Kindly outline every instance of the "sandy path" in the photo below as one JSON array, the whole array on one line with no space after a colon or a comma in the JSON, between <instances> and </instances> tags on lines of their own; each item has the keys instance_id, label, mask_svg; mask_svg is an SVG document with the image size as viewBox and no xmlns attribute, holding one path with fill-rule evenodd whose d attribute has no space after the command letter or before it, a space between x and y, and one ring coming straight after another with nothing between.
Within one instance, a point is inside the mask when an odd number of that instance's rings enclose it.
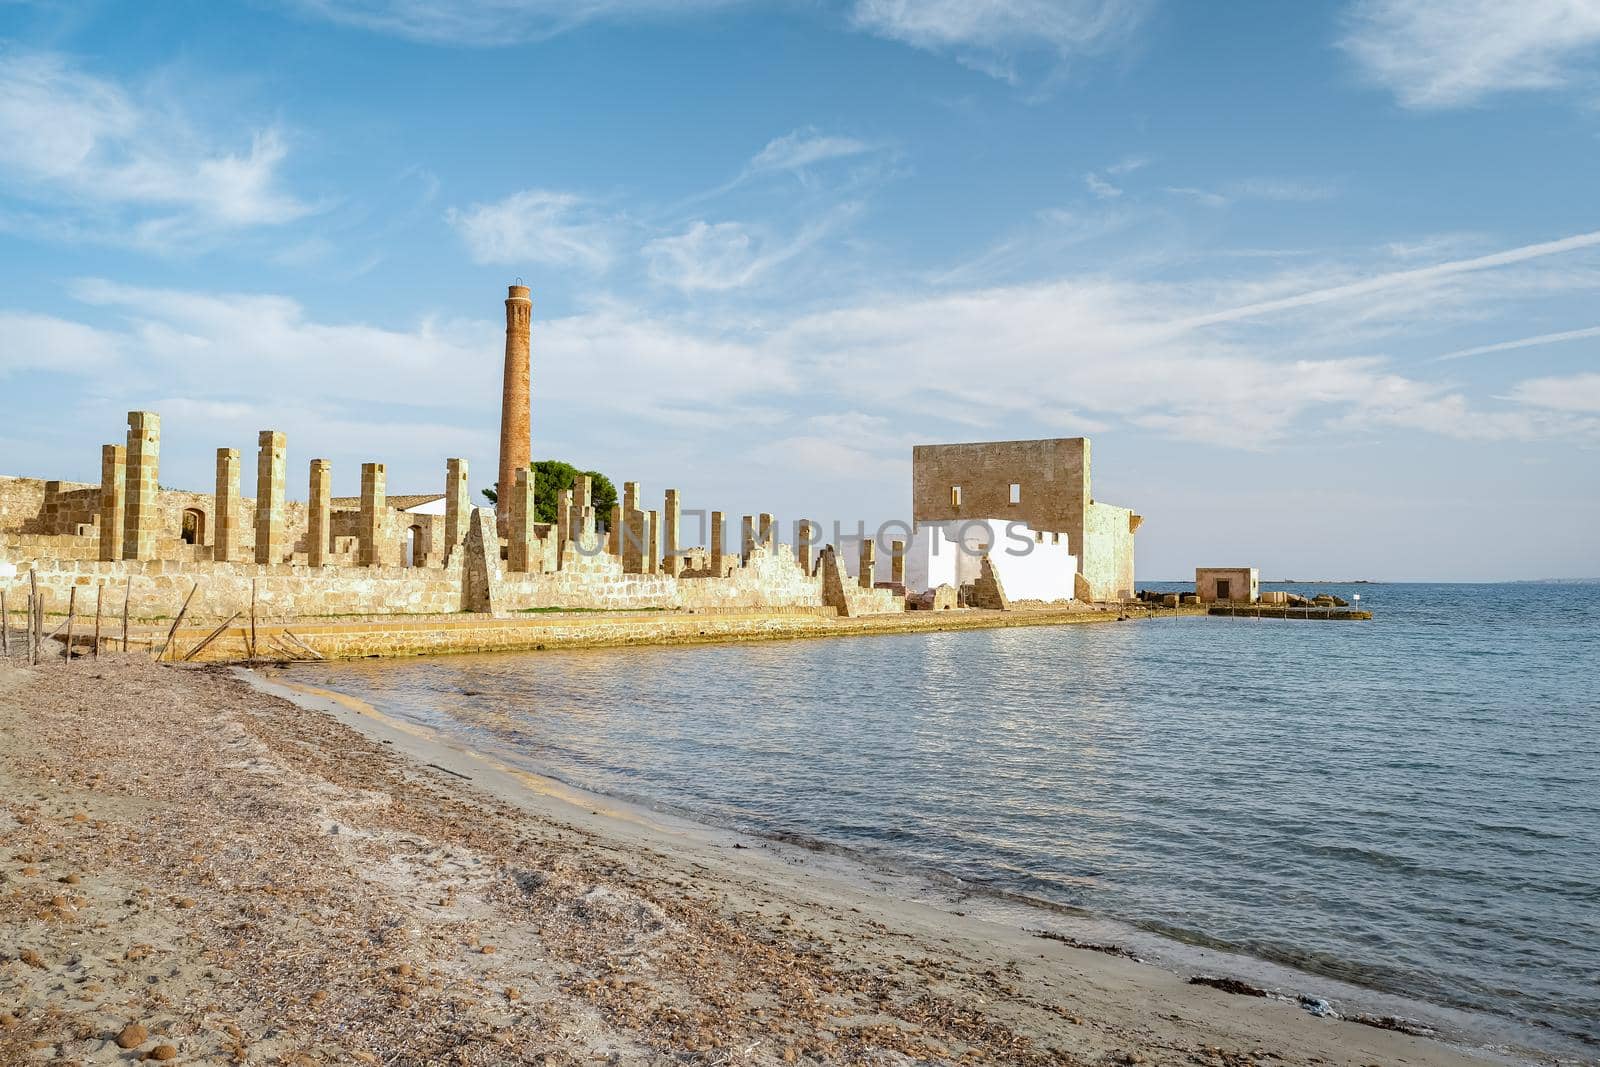
<instances>
[{"instance_id":1,"label":"sandy path","mask_svg":"<svg viewBox=\"0 0 1600 1067\"><path fill-rule=\"evenodd\" d=\"M541 791L510 770L349 709L307 708L259 691L218 669L180 670L109 656L93 663L0 669L0 1063L130 1063L157 1050L180 1063L866 1063L1479 1065L1483 1062L1431 1041L1309 1016L1295 1007L1187 985L1164 971L883 896L716 835L673 834ZM149 1035L126 1052L112 1038L133 1022Z\"/></svg>"}]
</instances>

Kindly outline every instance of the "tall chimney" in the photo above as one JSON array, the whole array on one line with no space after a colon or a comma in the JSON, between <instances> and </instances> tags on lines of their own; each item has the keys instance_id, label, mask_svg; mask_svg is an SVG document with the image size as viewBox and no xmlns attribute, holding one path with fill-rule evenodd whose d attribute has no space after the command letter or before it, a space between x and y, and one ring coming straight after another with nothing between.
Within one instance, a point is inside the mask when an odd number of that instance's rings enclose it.
<instances>
[{"instance_id":1,"label":"tall chimney","mask_svg":"<svg viewBox=\"0 0 1600 1067\"><path fill-rule=\"evenodd\" d=\"M516 485L516 471L529 465L531 459L530 340L531 300L529 287L518 284L509 286L506 302L506 334L500 446L497 492L501 502L496 507L497 529L503 535L509 534L510 512L509 502Z\"/></svg>"}]
</instances>

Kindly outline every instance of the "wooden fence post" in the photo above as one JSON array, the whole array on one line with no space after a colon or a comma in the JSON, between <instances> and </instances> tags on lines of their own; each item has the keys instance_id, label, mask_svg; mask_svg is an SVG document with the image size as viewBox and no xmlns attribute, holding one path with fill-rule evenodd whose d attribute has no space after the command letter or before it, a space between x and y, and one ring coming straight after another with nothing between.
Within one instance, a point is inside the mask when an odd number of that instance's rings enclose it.
<instances>
[{"instance_id":1,"label":"wooden fence post","mask_svg":"<svg viewBox=\"0 0 1600 1067\"><path fill-rule=\"evenodd\" d=\"M126 579L124 602L122 612L122 651L125 653L129 651L129 602L131 595L131 576Z\"/></svg>"},{"instance_id":2,"label":"wooden fence post","mask_svg":"<svg viewBox=\"0 0 1600 1067\"><path fill-rule=\"evenodd\" d=\"M66 626L66 632L64 658L66 663L70 666L72 654L76 591L77 586L75 585L69 590L69 605Z\"/></svg>"},{"instance_id":3,"label":"wooden fence post","mask_svg":"<svg viewBox=\"0 0 1600 1067\"><path fill-rule=\"evenodd\" d=\"M93 657L97 659L100 653L102 605L104 586L100 584L97 589Z\"/></svg>"}]
</instances>

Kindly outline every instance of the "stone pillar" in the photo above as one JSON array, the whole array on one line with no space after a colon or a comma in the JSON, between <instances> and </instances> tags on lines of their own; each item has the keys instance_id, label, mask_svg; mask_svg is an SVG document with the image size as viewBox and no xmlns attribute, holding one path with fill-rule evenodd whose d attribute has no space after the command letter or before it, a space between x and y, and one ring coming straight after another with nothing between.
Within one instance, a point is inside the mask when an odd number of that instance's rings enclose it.
<instances>
[{"instance_id":1,"label":"stone pillar","mask_svg":"<svg viewBox=\"0 0 1600 1067\"><path fill-rule=\"evenodd\" d=\"M758 544L766 549L769 553L775 552L776 544L776 536L774 516L770 513L761 513L758 517Z\"/></svg>"},{"instance_id":2,"label":"stone pillar","mask_svg":"<svg viewBox=\"0 0 1600 1067\"><path fill-rule=\"evenodd\" d=\"M621 545L620 541L622 520L622 510L620 504L614 504L611 510L607 534L607 552L620 557L621 553Z\"/></svg>"},{"instance_id":3,"label":"stone pillar","mask_svg":"<svg viewBox=\"0 0 1600 1067\"><path fill-rule=\"evenodd\" d=\"M741 517L741 564L748 563L756 542L755 519L748 514Z\"/></svg>"},{"instance_id":4,"label":"stone pillar","mask_svg":"<svg viewBox=\"0 0 1600 1067\"><path fill-rule=\"evenodd\" d=\"M471 515L470 492L468 481L468 461L460 458L447 459L446 489L445 542L443 549L443 559L447 563L456 550L464 541Z\"/></svg>"},{"instance_id":5,"label":"stone pillar","mask_svg":"<svg viewBox=\"0 0 1600 1067\"><path fill-rule=\"evenodd\" d=\"M283 562L285 554L284 498L286 471L286 440L283 432L264 430L258 436L258 468L255 525L255 561L259 564L277 564Z\"/></svg>"},{"instance_id":6,"label":"stone pillar","mask_svg":"<svg viewBox=\"0 0 1600 1067\"><path fill-rule=\"evenodd\" d=\"M803 572L808 575L812 573L812 566L811 555L816 531L813 523L809 520L802 520L797 524L796 533L796 560Z\"/></svg>"},{"instance_id":7,"label":"stone pillar","mask_svg":"<svg viewBox=\"0 0 1600 1067\"><path fill-rule=\"evenodd\" d=\"M528 287L519 285L508 286L508 296L505 302L506 313L505 353L501 421L501 432L497 494L510 495L515 489L515 471L529 467L531 459L531 372L530 345L531 297ZM497 507L497 527L502 536L509 531L509 518L504 507Z\"/></svg>"},{"instance_id":8,"label":"stone pillar","mask_svg":"<svg viewBox=\"0 0 1600 1067\"><path fill-rule=\"evenodd\" d=\"M239 450L231 448L218 448L216 452L215 476L213 558L217 562L236 562L239 556L240 466Z\"/></svg>"},{"instance_id":9,"label":"stone pillar","mask_svg":"<svg viewBox=\"0 0 1600 1067\"><path fill-rule=\"evenodd\" d=\"M575 481L570 519L571 523L569 537L582 544L586 538L594 532L593 489L593 481L589 475L579 475Z\"/></svg>"},{"instance_id":10,"label":"stone pillar","mask_svg":"<svg viewBox=\"0 0 1600 1067\"><path fill-rule=\"evenodd\" d=\"M645 573L655 574L660 572L660 562L658 530L659 526L659 516L657 511L651 510L646 513L645 520Z\"/></svg>"},{"instance_id":11,"label":"stone pillar","mask_svg":"<svg viewBox=\"0 0 1600 1067\"><path fill-rule=\"evenodd\" d=\"M331 542L331 461L326 459L312 459L309 468L309 491L307 515L307 562L310 567L319 568L325 566Z\"/></svg>"},{"instance_id":12,"label":"stone pillar","mask_svg":"<svg viewBox=\"0 0 1600 1067\"><path fill-rule=\"evenodd\" d=\"M624 482L619 547L624 573L644 573L648 565L645 539L647 516L638 508L639 486L637 482Z\"/></svg>"},{"instance_id":13,"label":"stone pillar","mask_svg":"<svg viewBox=\"0 0 1600 1067\"><path fill-rule=\"evenodd\" d=\"M663 543L664 571L675 578L681 573L682 560L679 554L680 498L679 491L675 489L666 489L664 496L662 539Z\"/></svg>"},{"instance_id":14,"label":"stone pillar","mask_svg":"<svg viewBox=\"0 0 1600 1067\"><path fill-rule=\"evenodd\" d=\"M363 463L361 470L361 493L358 553L358 564L365 566L376 566L382 563L382 540L385 534L386 492L386 469L383 463Z\"/></svg>"},{"instance_id":15,"label":"stone pillar","mask_svg":"<svg viewBox=\"0 0 1600 1067\"><path fill-rule=\"evenodd\" d=\"M720 578L723 574L724 532L723 528L724 514L720 511L711 511L709 519L709 559L712 576Z\"/></svg>"},{"instance_id":16,"label":"stone pillar","mask_svg":"<svg viewBox=\"0 0 1600 1067\"><path fill-rule=\"evenodd\" d=\"M905 566L906 544L905 540L891 540L891 582L903 588L905 581Z\"/></svg>"},{"instance_id":17,"label":"stone pillar","mask_svg":"<svg viewBox=\"0 0 1600 1067\"><path fill-rule=\"evenodd\" d=\"M574 502L574 490L569 489L558 492L556 519L554 525L554 532L558 545L562 545L572 538L573 528Z\"/></svg>"},{"instance_id":18,"label":"stone pillar","mask_svg":"<svg viewBox=\"0 0 1600 1067\"><path fill-rule=\"evenodd\" d=\"M109 444L102 447L102 477L100 499L99 560L104 561L116 561L122 559L126 505L126 446Z\"/></svg>"},{"instance_id":19,"label":"stone pillar","mask_svg":"<svg viewBox=\"0 0 1600 1067\"><path fill-rule=\"evenodd\" d=\"M533 470L523 466L514 473L515 483L513 489L502 501L508 512L509 524L508 571L525 574L533 569L533 551L536 508L534 495L535 481Z\"/></svg>"},{"instance_id":20,"label":"stone pillar","mask_svg":"<svg viewBox=\"0 0 1600 1067\"><path fill-rule=\"evenodd\" d=\"M876 549L876 542L874 537L863 537L861 542L859 583L862 588L869 589L874 588L874 576Z\"/></svg>"},{"instance_id":21,"label":"stone pillar","mask_svg":"<svg viewBox=\"0 0 1600 1067\"><path fill-rule=\"evenodd\" d=\"M125 464L125 510L122 555L124 559L147 560L156 558L159 527L158 500L159 488L158 477L160 442L160 416L154 412L129 411Z\"/></svg>"}]
</instances>

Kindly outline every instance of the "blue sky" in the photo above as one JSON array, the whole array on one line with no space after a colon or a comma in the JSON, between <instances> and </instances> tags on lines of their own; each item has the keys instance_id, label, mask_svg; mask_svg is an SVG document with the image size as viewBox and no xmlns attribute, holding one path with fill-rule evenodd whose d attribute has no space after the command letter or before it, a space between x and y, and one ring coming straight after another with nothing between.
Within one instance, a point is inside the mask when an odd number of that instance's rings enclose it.
<instances>
[{"instance_id":1,"label":"blue sky","mask_svg":"<svg viewBox=\"0 0 1600 1067\"><path fill-rule=\"evenodd\" d=\"M0 0L0 472L96 480L99 443L121 440L126 410L151 407L164 415L163 483L207 490L218 445L253 453L257 429L285 430L297 495L310 457L333 459L336 492L355 493L362 460L387 461L392 492L433 490L455 454L488 486L495 465L504 285L520 275L534 288L535 451L684 494L686 506L873 522L906 514L912 443L1087 434L1095 439L1097 497L1140 510L1139 575L1181 577L1198 564L1255 563L1268 576L1499 578L1600 574L1600 201L1600 0L1343 0L1327 3L1184 4L1171 0L456 0L54 4Z\"/></svg>"}]
</instances>

